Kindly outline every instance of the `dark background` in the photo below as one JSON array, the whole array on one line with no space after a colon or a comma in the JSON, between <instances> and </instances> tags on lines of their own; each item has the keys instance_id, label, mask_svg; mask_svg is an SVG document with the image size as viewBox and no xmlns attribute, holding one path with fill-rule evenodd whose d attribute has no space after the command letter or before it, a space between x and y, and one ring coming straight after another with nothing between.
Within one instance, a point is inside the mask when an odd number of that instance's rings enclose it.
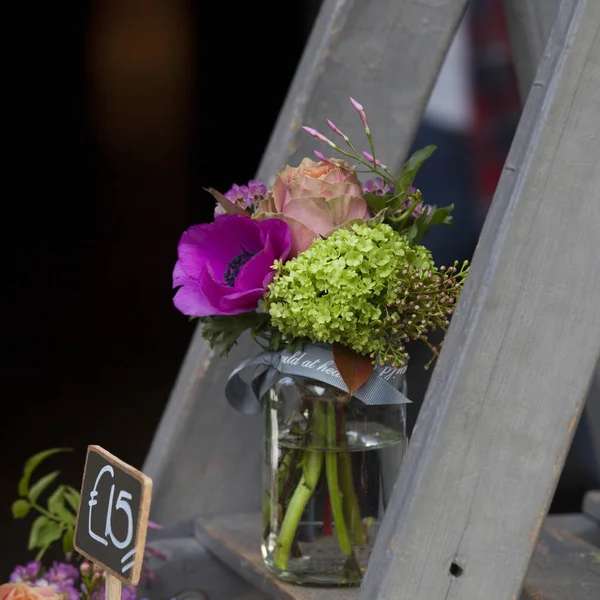
<instances>
[{"instance_id":1,"label":"dark background","mask_svg":"<svg viewBox=\"0 0 600 600\"><path fill-rule=\"evenodd\" d=\"M13 48L17 71L11 85L9 185L5 185L2 223L4 250L1 303L3 337L0 484L0 581L5 581L13 566L34 557L26 548L30 520L12 521L10 510L24 460L38 451L57 446L73 446L74 454L51 457L39 474L62 468L62 480L79 489L87 444L99 444L135 467L141 467L195 326L172 306L171 276L178 239L186 227L211 217L214 204L203 185L223 190L253 177L297 64L312 17L310 3L235 3L174 0L86 0L67 3L35 3L19 19ZM275 13L286 30L272 28Z\"/></svg>"},{"instance_id":2,"label":"dark background","mask_svg":"<svg viewBox=\"0 0 600 600\"><path fill-rule=\"evenodd\" d=\"M18 66L8 91L12 107L4 116L13 135L6 144L11 157L5 187L2 224L5 264L2 273L1 307L3 334L0 488L0 582L4 581L14 566L34 557L26 548L30 519L13 522L10 512L22 466L28 456L50 447L71 446L76 452L52 457L39 473L62 468L62 481L79 489L87 444L98 444L137 468L142 465L194 328L172 305L171 276L178 240L185 227L212 217L213 200L201 187L210 186L225 191L235 182L241 184L253 177L287 91L319 1L238 3L173 0L84 0L70 3L34 3L14 26L16 36L11 55ZM575 486L555 508L576 511L583 490ZM421 395L427 380L422 378L410 389Z\"/></svg>"}]
</instances>

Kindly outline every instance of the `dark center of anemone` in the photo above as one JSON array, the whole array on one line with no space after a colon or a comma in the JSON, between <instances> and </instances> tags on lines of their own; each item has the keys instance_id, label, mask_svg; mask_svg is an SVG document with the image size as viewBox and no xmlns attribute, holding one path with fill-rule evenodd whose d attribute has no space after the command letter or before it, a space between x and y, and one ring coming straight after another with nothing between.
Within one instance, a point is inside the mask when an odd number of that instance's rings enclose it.
<instances>
[{"instance_id":1,"label":"dark center of anemone","mask_svg":"<svg viewBox=\"0 0 600 600\"><path fill-rule=\"evenodd\" d=\"M227 267L224 274L224 279L226 284L232 287L234 287L237 278L239 274L240 269L256 254L248 251L244 251L238 255L228 263Z\"/></svg>"}]
</instances>

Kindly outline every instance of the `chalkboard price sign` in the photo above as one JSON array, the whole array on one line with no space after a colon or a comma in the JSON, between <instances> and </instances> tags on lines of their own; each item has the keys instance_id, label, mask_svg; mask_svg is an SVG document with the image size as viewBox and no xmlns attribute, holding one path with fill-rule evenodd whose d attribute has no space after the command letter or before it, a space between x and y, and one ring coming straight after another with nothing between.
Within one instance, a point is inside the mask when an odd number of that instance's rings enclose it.
<instances>
[{"instance_id":1,"label":"chalkboard price sign","mask_svg":"<svg viewBox=\"0 0 600 600\"><path fill-rule=\"evenodd\" d=\"M121 581L128 584L138 584L143 558L150 504L152 484L151 479L98 446L89 446L87 454L81 492L81 498L74 540L75 549L94 563L109 572Z\"/></svg>"}]
</instances>

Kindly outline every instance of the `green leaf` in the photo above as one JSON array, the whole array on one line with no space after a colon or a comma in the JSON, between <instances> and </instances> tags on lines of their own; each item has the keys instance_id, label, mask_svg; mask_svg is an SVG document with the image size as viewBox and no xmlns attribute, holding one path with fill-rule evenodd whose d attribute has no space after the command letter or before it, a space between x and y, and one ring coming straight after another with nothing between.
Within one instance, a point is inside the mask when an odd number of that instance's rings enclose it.
<instances>
[{"instance_id":1,"label":"green leaf","mask_svg":"<svg viewBox=\"0 0 600 600\"><path fill-rule=\"evenodd\" d=\"M389 200L394 196L392 194L382 195L377 195L370 192L364 192L364 198L372 213L376 214L388 207Z\"/></svg>"},{"instance_id":2,"label":"green leaf","mask_svg":"<svg viewBox=\"0 0 600 600\"><path fill-rule=\"evenodd\" d=\"M33 523L30 532L28 547L29 551L35 548L42 548L49 545L54 541L58 540L62 535L63 529L60 524L57 523L42 515L37 518Z\"/></svg>"},{"instance_id":3,"label":"green leaf","mask_svg":"<svg viewBox=\"0 0 600 600\"><path fill-rule=\"evenodd\" d=\"M60 472L58 470L46 475L39 480L31 487L29 491L28 496L31 502L36 502L40 496L46 489L56 478Z\"/></svg>"},{"instance_id":4,"label":"green leaf","mask_svg":"<svg viewBox=\"0 0 600 600\"><path fill-rule=\"evenodd\" d=\"M270 323L270 317L267 313L248 312L235 315L221 316L200 317L199 321L203 323L202 336L208 340L212 348L219 346L224 346L221 355L225 356L237 342L237 340L244 331L251 329L257 335L261 331L268 327Z\"/></svg>"},{"instance_id":5,"label":"green leaf","mask_svg":"<svg viewBox=\"0 0 600 600\"><path fill-rule=\"evenodd\" d=\"M66 501L77 514L79 510L80 498L80 494L77 490L70 486L65 486L65 499Z\"/></svg>"},{"instance_id":6,"label":"green leaf","mask_svg":"<svg viewBox=\"0 0 600 600\"><path fill-rule=\"evenodd\" d=\"M440 208L435 207L428 221L429 227L437 224L450 224L451 220L450 214L455 206L450 205L449 206Z\"/></svg>"},{"instance_id":7,"label":"green leaf","mask_svg":"<svg viewBox=\"0 0 600 600\"><path fill-rule=\"evenodd\" d=\"M415 222L411 224L411 225L406 231L403 235L412 241L416 239L419 233L419 227L417 223L418 222Z\"/></svg>"},{"instance_id":8,"label":"green leaf","mask_svg":"<svg viewBox=\"0 0 600 600\"><path fill-rule=\"evenodd\" d=\"M386 217L386 210L382 210L377 213L370 219L368 223L371 225L377 225L383 223Z\"/></svg>"},{"instance_id":9,"label":"green leaf","mask_svg":"<svg viewBox=\"0 0 600 600\"><path fill-rule=\"evenodd\" d=\"M31 507L28 501L21 499L17 499L12 505L12 512L13 518L18 519L24 518L29 512Z\"/></svg>"},{"instance_id":10,"label":"green leaf","mask_svg":"<svg viewBox=\"0 0 600 600\"><path fill-rule=\"evenodd\" d=\"M65 501L66 487L61 485L55 491L48 500L47 504L49 512L58 516L62 522L68 525L74 525L76 521L76 517L64 504Z\"/></svg>"},{"instance_id":11,"label":"green leaf","mask_svg":"<svg viewBox=\"0 0 600 600\"><path fill-rule=\"evenodd\" d=\"M55 448L53 449L46 450L36 454L28 459L25 464L22 477L18 485L18 492L21 497L25 497L28 495L29 483L32 474L39 464L52 455L63 452L69 452L74 450L71 448Z\"/></svg>"},{"instance_id":12,"label":"green leaf","mask_svg":"<svg viewBox=\"0 0 600 600\"><path fill-rule=\"evenodd\" d=\"M336 342L333 345L333 354L335 365L339 372L349 391L350 395L354 395L357 389L369 379L374 370L374 366L369 357L358 354L352 350Z\"/></svg>"},{"instance_id":13,"label":"green leaf","mask_svg":"<svg viewBox=\"0 0 600 600\"><path fill-rule=\"evenodd\" d=\"M433 145L429 145L416 151L406 162L403 167L399 180L401 190L407 191L413 183L418 171L422 165L433 153L436 150L437 146Z\"/></svg>"},{"instance_id":14,"label":"green leaf","mask_svg":"<svg viewBox=\"0 0 600 600\"><path fill-rule=\"evenodd\" d=\"M73 540L74 538L74 529L68 529L64 534L62 540L63 551L66 555L74 550Z\"/></svg>"},{"instance_id":15,"label":"green leaf","mask_svg":"<svg viewBox=\"0 0 600 600\"><path fill-rule=\"evenodd\" d=\"M441 208L432 207L432 211L428 216L424 213L417 219L416 223L418 227L418 233L412 240L415 244L419 243L428 232L431 227L439 224L450 225L452 220L450 214L453 208L453 205Z\"/></svg>"},{"instance_id":16,"label":"green leaf","mask_svg":"<svg viewBox=\"0 0 600 600\"><path fill-rule=\"evenodd\" d=\"M396 193L395 195L389 196L388 205L388 214L392 214L403 209L407 199L407 195L403 193Z\"/></svg>"}]
</instances>

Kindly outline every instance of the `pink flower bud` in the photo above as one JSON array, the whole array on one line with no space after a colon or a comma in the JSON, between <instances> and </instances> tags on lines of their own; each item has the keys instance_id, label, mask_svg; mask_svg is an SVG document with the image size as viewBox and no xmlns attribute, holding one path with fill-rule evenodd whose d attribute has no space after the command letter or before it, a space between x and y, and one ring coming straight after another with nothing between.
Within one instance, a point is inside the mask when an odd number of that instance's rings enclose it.
<instances>
[{"instance_id":1,"label":"pink flower bud","mask_svg":"<svg viewBox=\"0 0 600 600\"><path fill-rule=\"evenodd\" d=\"M327 157L321 152L315 149L314 154L319 160L333 165L337 167L338 166L334 159L331 159Z\"/></svg>"},{"instance_id":2,"label":"pink flower bud","mask_svg":"<svg viewBox=\"0 0 600 600\"><path fill-rule=\"evenodd\" d=\"M367 120L366 114L362 105L350 96L350 101L359 114L362 122L368 135L370 135L370 131Z\"/></svg>"},{"instance_id":3,"label":"pink flower bud","mask_svg":"<svg viewBox=\"0 0 600 600\"><path fill-rule=\"evenodd\" d=\"M90 563L86 561L84 561L80 566L80 571L83 576L88 577L91 572L92 568Z\"/></svg>"},{"instance_id":4,"label":"pink flower bud","mask_svg":"<svg viewBox=\"0 0 600 600\"><path fill-rule=\"evenodd\" d=\"M383 167L384 165L379 160L374 158L371 154L365 151L362 151L362 154L368 161L373 163L378 166Z\"/></svg>"},{"instance_id":5,"label":"pink flower bud","mask_svg":"<svg viewBox=\"0 0 600 600\"><path fill-rule=\"evenodd\" d=\"M336 147L336 144L330 140L325 136L316 130L312 128L303 125L302 129L308 133L308 134L317 139L328 144L333 147Z\"/></svg>"},{"instance_id":6,"label":"pink flower bud","mask_svg":"<svg viewBox=\"0 0 600 600\"><path fill-rule=\"evenodd\" d=\"M333 122L328 119L327 118L327 123L331 130L345 140L349 140L348 136L345 135Z\"/></svg>"},{"instance_id":7,"label":"pink flower bud","mask_svg":"<svg viewBox=\"0 0 600 600\"><path fill-rule=\"evenodd\" d=\"M364 109L362 105L353 98L351 97L349 98L354 108L359 112L364 112Z\"/></svg>"}]
</instances>

